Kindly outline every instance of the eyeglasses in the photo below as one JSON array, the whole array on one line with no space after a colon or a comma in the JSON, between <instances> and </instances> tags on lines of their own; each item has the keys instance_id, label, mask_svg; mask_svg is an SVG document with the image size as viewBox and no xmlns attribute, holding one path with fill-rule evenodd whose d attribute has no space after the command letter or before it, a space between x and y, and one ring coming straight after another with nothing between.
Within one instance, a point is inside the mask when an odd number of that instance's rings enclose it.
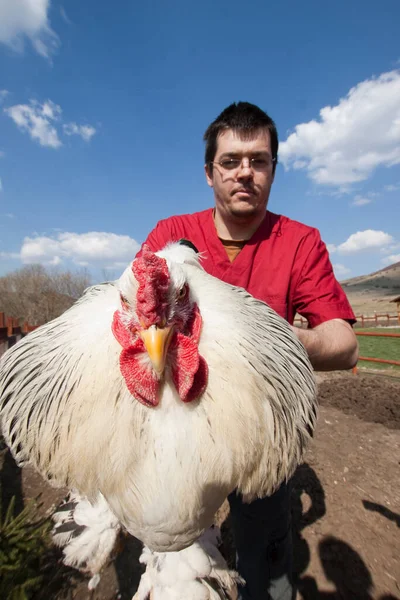
<instances>
[{"instance_id":1,"label":"eyeglasses","mask_svg":"<svg viewBox=\"0 0 400 600\"><path fill-rule=\"evenodd\" d=\"M242 166L245 159L249 162L245 166L259 172L268 171L272 164L276 162L277 158L263 157L255 157L247 159L243 158L238 158L228 157L218 161L210 161L209 165L210 164L216 164L221 166L224 170L231 171L235 170Z\"/></svg>"}]
</instances>

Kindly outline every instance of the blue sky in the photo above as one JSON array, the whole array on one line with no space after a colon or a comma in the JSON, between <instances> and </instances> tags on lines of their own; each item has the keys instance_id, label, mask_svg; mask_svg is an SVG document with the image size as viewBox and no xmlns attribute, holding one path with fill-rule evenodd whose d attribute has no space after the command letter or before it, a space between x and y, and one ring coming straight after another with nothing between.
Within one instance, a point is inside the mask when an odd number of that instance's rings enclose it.
<instances>
[{"instance_id":1,"label":"blue sky","mask_svg":"<svg viewBox=\"0 0 400 600\"><path fill-rule=\"evenodd\" d=\"M318 228L328 246L339 280L373 271L400 260L400 43L399 39L400 5L398 0L323 3L319 1L274 3L256 0L249 4L231 0L192 2L76 0L1 0L0 15L0 275L35 261L75 270L85 265L97 279L105 268L116 277L158 220L170 215L201 210L214 204L203 174L203 133L210 122L231 102L243 100L257 104L275 118L280 138L280 160L268 208Z\"/></svg>"}]
</instances>

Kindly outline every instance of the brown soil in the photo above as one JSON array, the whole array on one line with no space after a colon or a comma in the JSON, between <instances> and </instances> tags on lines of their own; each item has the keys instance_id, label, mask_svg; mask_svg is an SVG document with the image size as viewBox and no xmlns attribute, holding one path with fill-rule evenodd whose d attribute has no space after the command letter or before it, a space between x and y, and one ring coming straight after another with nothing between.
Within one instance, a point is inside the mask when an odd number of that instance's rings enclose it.
<instances>
[{"instance_id":1,"label":"brown soil","mask_svg":"<svg viewBox=\"0 0 400 600\"><path fill-rule=\"evenodd\" d=\"M305 462L295 473L292 500L295 563L299 589L298 600L353 600L400 600L400 398L400 381L380 375L334 373L319 377L321 407L316 435L307 453ZM39 599L74 598L78 600L131 600L140 579L141 568L138 562L141 544L129 537L123 550L105 572L96 592L89 594L84 579L61 567L56 553L52 552L46 578L48 582ZM26 500L42 492L43 511L48 511L63 495L62 491L49 489L31 469L18 470L7 452L3 451L2 485L3 509L14 493L20 509ZM224 539L223 549L231 562L234 553L228 511L225 506L220 512Z\"/></svg>"}]
</instances>

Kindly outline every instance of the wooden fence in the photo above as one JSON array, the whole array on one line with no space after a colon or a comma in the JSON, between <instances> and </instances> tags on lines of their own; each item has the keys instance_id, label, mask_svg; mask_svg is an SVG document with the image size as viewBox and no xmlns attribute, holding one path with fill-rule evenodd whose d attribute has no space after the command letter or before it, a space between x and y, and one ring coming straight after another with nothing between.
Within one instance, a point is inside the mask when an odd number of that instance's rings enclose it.
<instances>
[{"instance_id":1,"label":"wooden fence","mask_svg":"<svg viewBox=\"0 0 400 600\"><path fill-rule=\"evenodd\" d=\"M4 312L0 312L0 356L8 349L12 347L12 346L29 332L34 330L37 326L33 326L25 322L21 326L18 320L12 317L6 316Z\"/></svg>"},{"instance_id":2,"label":"wooden fence","mask_svg":"<svg viewBox=\"0 0 400 600\"><path fill-rule=\"evenodd\" d=\"M400 367L400 360L392 360L377 358L369 357L365 357L359 356L359 361L364 361L384 364L398 366ZM357 336L383 337L388 338L400 338L400 333L382 333L354 331ZM357 366L353 368L353 373L356 374L357 372Z\"/></svg>"},{"instance_id":3,"label":"wooden fence","mask_svg":"<svg viewBox=\"0 0 400 600\"><path fill-rule=\"evenodd\" d=\"M355 326L355 334L358 336L367 336L393 338L400 338L400 333L366 332L358 331L358 328L371 326L371 321L373 326L383 325L386 326L400 324L400 312L396 314L383 314L375 313L374 316L356 315L357 323ZM360 356L358 361L365 361L375 363L380 363L395 366L400 366L400 360L392 360ZM307 320L301 317L297 317L294 321L294 325L302 327L307 327ZM352 370L355 375L358 370L357 366Z\"/></svg>"},{"instance_id":4,"label":"wooden fence","mask_svg":"<svg viewBox=\"0 0 400 600\"><path fill-rule=\"evenodd\" d=\"M376 313L372 316L356 315L357 322L356 326L361 327L365 327L382 325L389 326L392 324L400 325L400 310L397 314L393 314L383 313L382 314Z\"/></svg>"},{"instance_id":5,"label":"wooden fence","mask_svg":"<svg viewBox=\"0 0 400 600\"><path fill-rule=\"evenodd\" d=\"M397 313L390 314L388 313L374 313L374 315L356 315L357 323L353 326L357 328L364 327L385 326L396 325L400 325L400 311ZM297 326L303 327L307 327L307 320L302 317L296 317L293 323Z\"/></svg>"}]
</instances>

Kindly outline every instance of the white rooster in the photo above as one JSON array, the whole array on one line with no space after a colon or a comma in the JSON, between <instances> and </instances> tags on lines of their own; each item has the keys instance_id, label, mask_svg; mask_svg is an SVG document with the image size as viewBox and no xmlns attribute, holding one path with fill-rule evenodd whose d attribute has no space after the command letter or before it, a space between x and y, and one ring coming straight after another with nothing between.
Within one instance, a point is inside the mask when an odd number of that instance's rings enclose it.
<instances>
[{"instance_id":1,"label":"white rooster","mask_svg":"<svg viewBox=\"0 0 400 600\"><path fill-rule=\"evenodd\" d=\"M54 486L67 486L76 493L56 516L55 541L64 547L65 562L91 572L93 588L121 527L146 545L141 560L147 564L136 598L206 599L230 597L228 587L237 581L236 574L227 570L209 533L202 537L227 495L236 489L248 501L271 494L282 481L289 478L300 461L316 421L316 389L312 369L305 350L287 323L266 305L239 288L224 283L203 271L197 253L185 243L176 243L155 254L145 247L117 282L92 286L68 312L28 335L5 354L0 363L0 406L4 437L19 465L29 462Z\"/></svg>"}]
</instances>

